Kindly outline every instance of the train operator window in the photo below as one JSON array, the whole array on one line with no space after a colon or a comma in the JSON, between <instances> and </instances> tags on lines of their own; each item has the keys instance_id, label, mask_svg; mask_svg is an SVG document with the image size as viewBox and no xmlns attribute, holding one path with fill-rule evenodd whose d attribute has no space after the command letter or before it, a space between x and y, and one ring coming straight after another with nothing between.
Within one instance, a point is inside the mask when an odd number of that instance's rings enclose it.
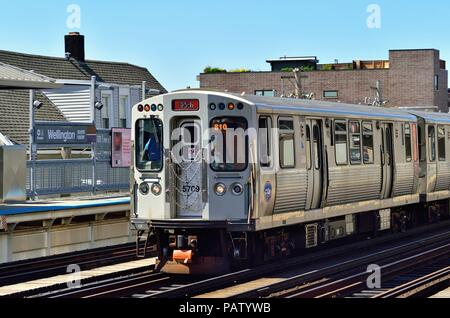
<instances>
[{"instance_id":1,"label":"train operator window","mask_svg":"<svg viewBox=\"0 0 450 318\"><path fill-rule=\"evenodd\" d=\"M357 164L361 164L361 134L360 123L357 121L351 121L349 122L350 134L350 161L352 165Z\"/></svg>"},{"instance_id":2,"label":"train operator window","mask_svg":"<svg viewBox=\"0 0 450 318\"><path fill-rule=\"evenodd\" d=\"M135 137L136 157L136 166L139 171L161 171L163 166L163 125L161 120L156 118L150 118L148 119L141 119L137 121L135 129L136 133Z\"/></svg>"},{"instance_id":3,"label":"train operator window","mask_svg":"<svg viewBox=\"0 0 450 318\"><path fill-rule=\"evenodd\" d=\"M374 162L374 151L373 130L373 124L368 122L363 122L363 158L364 164L373 164Z\"/></svg>"},{"instance_id":4,"label":"train operator window","mask_svg":"<svg viewBox=\"0 0 450 318\"><path fill-rule=\"evenodd\" d=\"M439 161L445 161L446 159L446 151L445 146L446 148L445 137L445 128L441 126L439 126L438 129L438 155Z\"/></svg>"},{"instance_id":5,"label":"train operator window","mask_svg":"<svg viewBox=\"0 0 450 318\"><path fill-rule=\"evenodd\" d=\"M410 124L405 124L404 127L405 142L406 160L407 162L411 162L412 160L412 152L411 139L412 141L411 134L411 129Z\"/></svg>"},{"instance_id":6,"label":"train operator window","mask_svg":"<svg viewBox=\"0 0 450 318\"><path fill-rule=\"evenodd\" d=\"M265 117L261 116L259 119L259 151L260 161L261 167L271 167L271 141L272 125L272 121L270 117Z\"/></svg>"},{"instance_id":7,"label":"train operator window","mask_svg":"<svg viewBox=\"0 0 450 318\"><path fill-rule=\"evenodd\" d=\"M242 117L219 117L213 119L211 122L212 133L211 140L211 150L212 160L211 167L214 171L237 172L246 170L248 165L248 157L249 141L247 133L248 123L246 119Z\"/></svg>"},{"instance_id":8,"label":"train operator window","mask_svg":"<svg viewBox=\"0 0 450 318\"><path fill-rule=\"evenodd\" d=\"M429 126L428 129L428 134L429 150L430 150L429 155L430 162L434 162L436 159L436 144L435 127L433 126Z\"/></svg>"},{"instance_id":9,"label":"train operator window","mask_svg":"<svg viewBox=\"0 0 450 318\"><path fill-rule=\"evenodd\" d=\"M336 164L339 165L347 165L348 163L348 152L347 129L347 124L345 120L336 120L335 123L335 150Z\"/></svg>"},{"instance_id":10,"label":"train operator window","mask_svg":"<svg viewBox=\"0 0 450 318\"><path fill-rule=\"evenodd\" d=\"M279 148L280 156L280 167L284 169L295 168L296 165L295 160L295 149L294 134L295 136L294 129L294 124L292 119L279 119L279 142L280 150Z\"/></svg>"}]
</instances>

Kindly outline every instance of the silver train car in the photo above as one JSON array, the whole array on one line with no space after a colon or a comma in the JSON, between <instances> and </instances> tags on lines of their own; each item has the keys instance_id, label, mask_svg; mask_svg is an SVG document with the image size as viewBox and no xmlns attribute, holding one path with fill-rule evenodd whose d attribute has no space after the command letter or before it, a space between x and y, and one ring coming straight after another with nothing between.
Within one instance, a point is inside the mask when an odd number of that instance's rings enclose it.
<instances>
[{"instance_id":1,"label":"silver train car","mask_svg":"<svg viewBox=\"0 0 450 318\"><path fill-rule=\"evenodd\" d=\"M150 98L132 108L132 145L134 154L132 172L132 227L138 231L138 239L157 244L159 270L169 273L194 274L214 274L226 272L235 266L263 263L349 236L374 235L381 231L404 231L419 224L436 222L449 215L450 180L450 116L442 114L411 112L396 109L314 101L240 95L200 90L184 90ZM238 137L231 132L246 132Z\"/></svg>"}]
</instances>

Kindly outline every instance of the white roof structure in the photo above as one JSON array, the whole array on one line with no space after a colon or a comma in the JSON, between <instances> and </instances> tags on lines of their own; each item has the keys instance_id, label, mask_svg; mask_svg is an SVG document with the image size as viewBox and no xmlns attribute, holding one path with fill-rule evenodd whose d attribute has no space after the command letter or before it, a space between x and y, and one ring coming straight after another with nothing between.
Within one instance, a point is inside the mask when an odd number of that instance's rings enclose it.
<instances>
[{"instance_id":1,"label":"white roof structure","mask_svg":"<svg viewBox=\"0 0 450 318\"><path fill-rule=\"evenodd\" d=\"M55 80L51 78L35 73L31 71L27 71L13 66L5 64L0 62L0 89L47 89L58 88L62 87L62 84L57 84Z\"/></svg>"}]
</instances>

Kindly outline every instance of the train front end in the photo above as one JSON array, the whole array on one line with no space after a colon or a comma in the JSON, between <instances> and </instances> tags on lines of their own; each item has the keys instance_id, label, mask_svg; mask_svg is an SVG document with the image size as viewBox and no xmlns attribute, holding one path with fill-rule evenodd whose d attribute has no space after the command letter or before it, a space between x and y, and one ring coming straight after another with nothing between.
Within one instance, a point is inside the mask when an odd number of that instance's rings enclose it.
<instances>
[{"instance_id":1,"label":"train front end","mask_svg":"<svg viewBox=\"0 0 450 318\"><path fill-rule=\"evenodd\" d=\"M158 269L166 273L211 275L229 271L233 263L247 258L247 233L251 228L255 193L254 176L255 137L250 128L256 117L254 107L241 98L226 94L191 90L171 93L147 99L132 108L132 142L134 154L132 186L132 226L137 230L139 238L147 238L157 245L158 253Z\"/></svg>"}]
</instances>

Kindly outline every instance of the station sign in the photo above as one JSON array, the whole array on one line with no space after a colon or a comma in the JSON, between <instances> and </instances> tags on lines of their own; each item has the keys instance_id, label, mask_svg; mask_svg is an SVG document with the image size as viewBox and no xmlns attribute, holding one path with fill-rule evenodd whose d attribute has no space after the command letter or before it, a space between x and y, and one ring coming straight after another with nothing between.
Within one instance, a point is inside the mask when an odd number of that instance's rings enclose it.
<instances>
[{"instance_id":1,"label":"station sign","mask_svg":"<svg viewBox=\"0 0 450 318\"><path fill-rule=\"evenodd\" d=\"M63 147L69 145L90 145L96 142L96 127L92 124L73 123L61 122L36 122L34 129L34 143L38 145L49 146L59 146Z\"/></svg>"}]
</instances>

